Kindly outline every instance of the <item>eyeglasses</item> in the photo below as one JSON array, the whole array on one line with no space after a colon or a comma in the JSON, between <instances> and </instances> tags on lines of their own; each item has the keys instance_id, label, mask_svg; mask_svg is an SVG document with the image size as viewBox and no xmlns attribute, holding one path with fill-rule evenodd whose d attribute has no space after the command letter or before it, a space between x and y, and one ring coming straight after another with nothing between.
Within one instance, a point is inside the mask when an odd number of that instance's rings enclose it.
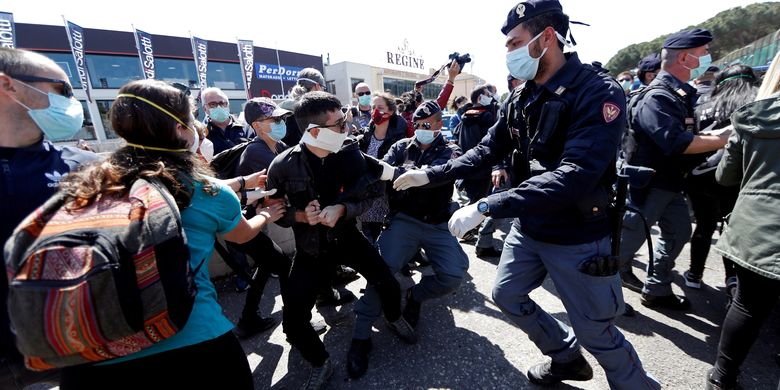
<instances>
[{"instance_id":1,"label":"eyeglasses","mask_svg":"<svg viewBox=\"0 0 780 390\"><path fill-rule=\"evenodd\" d=\"M30 75L8 75L17 80L25 82L45 82L49 83L60 84L61 88L60 95L69 98L73 97L73 91L72 87L69 82L62 80L42 77Z\"/></svg>"},{"instance_id":2,"label":"eyeglasses","mask_svg":"<svg viewBox=\"0 0 780 390\"><path fill-rule=\"evenodd\" d=\"M413 127L415 128L413 129L421 129L430 130L432 126L432 124L428 122L416 122Z\"/></svg>"},{"instance_id":3,"label":"eyeglasses","mask_svg":"<svg viewBox=\"0 0 780 390\"><path fill-rule=\"evenodd\" d=\"M263 121L271 121L277 124L281 123L286 118L282 117L270 117L260 120Z\"/></svg>"},{"instance_id":4,"label":"eyeglasses","mask_svg":"<svg viewBox=\"0 0 780 390\"><path fill-rule=\"evenodd\" d=\"M218 107L216 106L223 107L228 107L229 103L225 101L214 101L216 102L212 102L206 103L206 107L210 108L211 109Z\"/></svg>"},{"instance_id":5,"label":"eyeglasses","mask_svg":"<svg viewBox=\"0 0 780 390\"><path fill-rule=\"evenodd\" d=\"M340 131L342 134L347 128L348 123L346 119L346 115L345 115L334 124L330 125L325 124L319 127L326 128L330 128L337 127Z\"/></svg>"},{"instance_id":6,"label":"eyeglasses","mask_svg":"<svg viewBox=\"0 0 780 390\"><path fill-rule=\"evenodd\" d=\"M629 81L629 82L634 80L627 78L622 78L617 80L620 82Z\"/></svg>"},{"instance_id":7,"label":"eyeglasses","mask_svg":"<svg viewBox=\"0 0 780 390\"><path fill-rule=\"evenodd\" d=\"M367 95L370 95L371 93L370 91L367 91L363 92L358 92L355 94L359 97Z\"/></svg>"}]
</instances>

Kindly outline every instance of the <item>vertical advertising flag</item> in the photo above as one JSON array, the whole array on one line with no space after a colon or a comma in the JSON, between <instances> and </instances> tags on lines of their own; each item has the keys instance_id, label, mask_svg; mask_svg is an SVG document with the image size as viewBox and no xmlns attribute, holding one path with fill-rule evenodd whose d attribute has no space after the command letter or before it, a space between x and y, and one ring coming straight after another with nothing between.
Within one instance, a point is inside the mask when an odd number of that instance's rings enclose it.
<instances>
[{"instance_id":1,"label":"vertical advertising flag","mask_svg":"<svg viewBox=\"0 0 780 390\"><path fill-rule=\"evenodd\" d=\"M197 99L199 102L201 98L201 91L207 87L207 72L208 50L208 45L206 40L192 36L191 41L193 50L193 54L196 66L196 71L198 75L199 86L200 90Z\"/></svg>"},{"instance_id":2,"label":"vertical advertising flag","mask_svg":"<svg viewBox=\"0 0 780 390\"><path fill-rule=\"evenodd\" d=\"M83 29L79 26L66 20L65 22L66 31L71 48L80 82L87 96L87 101L92 102L90 91L90 86L88 70L84 49L85 47Z\"/></svg>"},{"instance_id":3,"label":"vertical advertising flag","mask_svg":"<svg viewBox=\"0 0 780 390\"><path fill-rule=\"evenodd\" d=\"M154 54L151 35L141 30L135 29L135 34L136 44L140 61L144 76L147 79L155 79L155 67Z\"/></svg>"},{"instance_id":4,"label":"vertical advertising flag","mask_svg":"<svg viewBox=\"0 0 780 390\"><path fill-rule=\"evenodd\" d=\"M244 84L248 99L253 98L250 91L254 65L254 50L253 41L249 40L238 40L238 54L239 56Z\"/></svg>"},{"instance_id":5,"label":"vertical advertising flag","mask_svg":"<svg viewBox=\"0 0 780 390\"><path fill-rule=\"evenodd\" d=\"M0 12L0 47L12 49L16 47L15 32L13 17L13 13Z\"/></svg>"}]
</instances>

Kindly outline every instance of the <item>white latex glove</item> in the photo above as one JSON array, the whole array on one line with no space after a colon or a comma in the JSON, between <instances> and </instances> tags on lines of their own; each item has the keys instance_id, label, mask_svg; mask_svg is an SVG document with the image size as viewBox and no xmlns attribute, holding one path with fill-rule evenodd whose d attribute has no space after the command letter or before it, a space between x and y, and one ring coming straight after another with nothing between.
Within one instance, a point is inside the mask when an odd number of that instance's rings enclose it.
<instances>
[{"instance_id":1,"label":"white latex glove","mask_svg":"<svg viewBox=\"0 0 780 390\"><path fill-rule=\"evenodd\" d=\"M477 203L475 203L461 208L454 212L448 223L448 227L451 233L456 237L461 238L469 231L480 225L486 216L479 212L477 207Z\"/></svg>"},{"instance_id":2,"label":"white latex glove","mask_svg":"<svg viewBox=\"0 0 780 390\"><path fill-rule=\"evenodd\" d=\"M381 182L382 181L387 181L392 180L395 172L395 168L387 163L383 161L380 161L380 165L383 167L383 171L380 177Z\"/></svg>"},{"instance_id":3,"label":"white latex glove","mask_svg":"<svg viewBox=\"0 0 780 390\"><path fill-rule=\"evenodd\" d=\"M398 179L395 180L393 184L393 188L397 190L406 190L413 187L419 187L427 184L431 181L424 170L414 169L416 170L410 170L401 175Z\"/></svg>"},{"instance_id":4,"label":"white latex glove","mask_svg":"<svg viewBox=\"0 0 780 390\"><path fill-rule=\"evenodd\" d=\"M247 204L251 204L264 197L272 195L276 193L277 189L273 189L266 191L261 189L256 190L247 191Z\"/></svg>"}]
</instances>

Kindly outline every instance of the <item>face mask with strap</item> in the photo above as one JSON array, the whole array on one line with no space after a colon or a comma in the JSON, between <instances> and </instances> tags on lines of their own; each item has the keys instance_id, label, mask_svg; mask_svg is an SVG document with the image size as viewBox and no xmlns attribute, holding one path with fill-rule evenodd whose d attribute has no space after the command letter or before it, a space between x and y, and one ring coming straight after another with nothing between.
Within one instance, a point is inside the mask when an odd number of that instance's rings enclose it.
<instances>
[{"instance_id":1,"label":"face mask with strap","mask_svg":"<svg viewBox=\"0 0 780 390\"><path fill-rule=\"evenodd\" d=\"M188 129L193 132L195 145L199 144L199 135L194 129L186 124L180 119L164 108L157 104L143 97L125 93L117 95L117 98L130 98L142 101L150 105L174 119L177 122ZM132 143L126 141L126 144L131 147L140 149L166 152L181 153L189 151L187 148L179 149L174 149L148 146Z\"/></svg>"}]
</instances>

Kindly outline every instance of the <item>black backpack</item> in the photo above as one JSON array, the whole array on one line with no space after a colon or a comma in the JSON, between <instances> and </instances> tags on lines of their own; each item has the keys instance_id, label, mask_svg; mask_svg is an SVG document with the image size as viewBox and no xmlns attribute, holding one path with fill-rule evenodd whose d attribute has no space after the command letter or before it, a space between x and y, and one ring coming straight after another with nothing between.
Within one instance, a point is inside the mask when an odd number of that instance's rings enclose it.
<instances>
[{"instance_id":1,"label":"black backpack","mask_svg":"<svg viewBox=\"0 0 780 390\"><path fill-rule=\"evenodd\" d=\"M255 139L239 144L223 151L214 156L210 164L211 167L215 172L216 177L220 179L228 179L236 176L235 172L240 160L241 155L250 144L259 140L256 137Z\"/></svg>"}]
</instances>

